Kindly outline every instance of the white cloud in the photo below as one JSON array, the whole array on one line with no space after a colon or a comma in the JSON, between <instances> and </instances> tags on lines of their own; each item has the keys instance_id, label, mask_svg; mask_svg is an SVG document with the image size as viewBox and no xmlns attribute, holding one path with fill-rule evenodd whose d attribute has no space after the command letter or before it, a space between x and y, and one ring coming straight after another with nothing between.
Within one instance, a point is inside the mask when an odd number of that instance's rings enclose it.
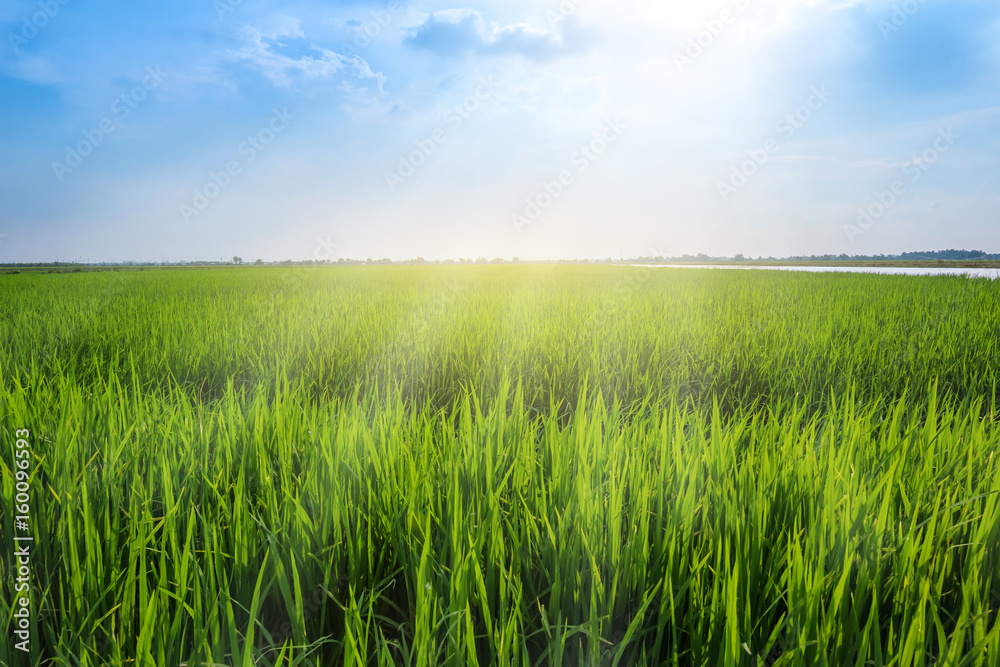
<instances>
[{"instance_id":1,"label":"white cloud","mask_svg":"<svg viewBox=\"0 0 1000 667\"><path fill-rule=\"evenodd\" d=\"M278 41L280 37L305 38L299 27L299 20L286 17L286 21L270 26L270 38L261 28L246 26L243 32L244 46L236 51L229 51L229 60L243 63L260 72L278 87L289 88L297 82L312 80L330 80L347 67L358 80L375 79L381 93L386 77L380 72L374 72L367 61L357 55L347 56L311 43L302 56L294 57L278 52L288 44Z\"/></svg>"},{"instance_id":2,"label":"white cloud","mask_svg":"<svg viewBox=\"0 0 1000 667\"><path fill-rule=\"evenodd\" d=\"M258 27L261 34L272 40L276 40L280 37L305 38L305 35L301 28L301 19L284 14L278 14L262 21Z\"/></svg>"},{"instance_id":3,"label":"white cloud","mask_svg":"<svg viewBox=\"0 0 1000 667\"><path fill-rule=\"evenodd\" d=\"M386 78L381 72L373 72L368 62L358 56L351 57L351 64L352 70L358 79L375 78L378 82L378 87L380 92L384 92L383 86L385 82Z\"/></svg>"},{"instance_id":4,"label":"white cloud","mask_svg":"<svg viewBox=\"0 0 1000 667\"><path fill-rule=\"evenodd\" d=\"M5 76L34 84L43 85L60 84L68 82L69 78L61 72L53 61L45 57L32 55L0 63L0 73Z\"/></svg>"},{"instance_id":5,"label":"white cloud","mask_svg":"<svg viewBox=\"0 0 1000 667\"><path fill-rule=\"evenodd\" d=\"M306 55L296 59L275 52L270 42L266 41L260 29L248 26L244 31L245 46L238 50L229 52L231 59L242 62L259 71L279 87L290 87L294 79L299 76L307 78L328 78L346 66L347 58L328 50L322 50L319 57Z\"/></svg>"},{"instance_id":6,"label":"white cloud","mask_svg":"<svg viewBox=\"0 0 1000 667\"><path fill-rule=\"evenodd\" d=\"M505 25L494 21L486 21L479 12L473 9L464 8L439 11L429 14L423 23L410 29L404 43L411 47L453 57L471 53L482 55L519 55L532 60L547 61L563 56L577 54L588 50L599 41L596 31L583 28L576 16L571 16L560 22L555 30L542 30L523 23Z\"/></svg>"}]
</instances>

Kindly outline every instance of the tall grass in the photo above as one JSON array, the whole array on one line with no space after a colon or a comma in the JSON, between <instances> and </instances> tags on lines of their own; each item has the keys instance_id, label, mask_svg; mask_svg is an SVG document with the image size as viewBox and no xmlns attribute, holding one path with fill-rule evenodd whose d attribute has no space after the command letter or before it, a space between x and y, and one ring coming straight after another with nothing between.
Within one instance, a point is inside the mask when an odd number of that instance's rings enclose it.
<instances>
[{"instance_id":1,"label":"tall grass","mask_svg":"<svg viewBox=\"0 0 1000 667\"><path fill-rule=\"evenodd\" d=\"M35 605L42 640L32 662L65 665L543 665L1000 665L1000 466L996 403L998 289L993 283L952 279L543 268L319 270L299 281L280 270L4 277L0 352L3 512L11 508L13 429L34 431ZM0 615L10 619L13 584L5 547ZM20 664L9 642L0 642L0 663ZM11 545L11 522L4 514L2 542Z\"/></svg>"}]
</instances>

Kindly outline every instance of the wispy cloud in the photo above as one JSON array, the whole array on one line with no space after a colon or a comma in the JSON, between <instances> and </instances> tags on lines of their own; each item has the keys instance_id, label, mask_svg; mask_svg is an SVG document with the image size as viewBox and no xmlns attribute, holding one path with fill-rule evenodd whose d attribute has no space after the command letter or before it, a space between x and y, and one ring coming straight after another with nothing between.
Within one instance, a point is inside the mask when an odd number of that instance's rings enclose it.
<instances>
[{"instance_id":1,"label":"wispy cloud","mask_svg":"<svg viewBox=\"0 0 1000 667\"><path fill-rule=\"evenodd\" d=\"M261 73L277 87L288 88L311 81L331 80L346 69L358 79L374 79L381 92L386 78L383 73L373 71L369 63L357 54L348 56L306 41L298 20L291 19L271 26L269 30L251 26L244 27L242 36L244 45L240 49L227 52L231 61L240 63Z\"/></svg>"},{"instance_id":2,"label":"wispy cloud","mask_svg":"<svg viewBox=\"0 0 1000 667\"><path fill-rule=\"evenodd\" d=\"M423 24L411 29L405 40L406 44L412 48L434 52L447 57L454 57L472 53L483 55L519 55L532 60L544 61L585 52L600 42L596 31L584 28L576 17L572 16L561 22L555 31L540 30L523 24L501 25L495 22L487 22L478 11L471 9L460 9L431 13Z\"/></svg>"}]
</instances>

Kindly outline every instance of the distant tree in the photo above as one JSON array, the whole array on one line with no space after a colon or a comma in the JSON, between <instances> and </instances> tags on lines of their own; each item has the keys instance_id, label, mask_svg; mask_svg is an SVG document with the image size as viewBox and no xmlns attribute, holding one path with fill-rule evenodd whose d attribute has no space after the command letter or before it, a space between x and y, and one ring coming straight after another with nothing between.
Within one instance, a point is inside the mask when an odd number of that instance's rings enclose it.
<instances>
[{"instance_id":1,"label":"distant tree","mask_svg":"<svg viewBox=\"0 0 1000 667\"><path fill-rule=\"evenodd\" d=\"M742 262L746 260L745 256L741 253L736 255L734 259L738 262Z\"/></svg>"},{"instance_id":2,"label":"distant tree","mask_svg":"<svg viewBox=\"0 0 1000 667\"><path fill-rule=\"evenodd\" d=\"M235 264L239 265L243 263L243 262L242 258L238 256L234 256L232 259L232 263Z\"/></svg>"},{"instance_id":3,"label":"distant tree","mask_svg":"<svg viewBox=\"0 0 1000 667\"><path fill-rule=\"evenodd\" d=\"M254 262L257 265L263 265L263 260L259 258Z\"/></svg>"}]
</instances>

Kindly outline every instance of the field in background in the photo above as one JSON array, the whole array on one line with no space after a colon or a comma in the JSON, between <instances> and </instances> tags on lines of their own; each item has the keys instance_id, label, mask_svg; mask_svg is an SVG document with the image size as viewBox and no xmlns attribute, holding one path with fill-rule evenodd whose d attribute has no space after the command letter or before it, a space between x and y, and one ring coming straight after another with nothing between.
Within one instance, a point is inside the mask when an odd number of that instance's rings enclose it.
<instances>
[{"instance_id":1,"label":"field in background","mask_svg":"<svg viewBox=\"0 0 1000 667\"><path fill-rule=\"evenodd\" d=\"M31 428L37 465L33 486L35 598L41 657L62 664L635 665L1000 665L1000 431L995 423L1000 355L1000 284L962 278L659 270L573 266L266 268L0 275L0 343L3 545L12 545L14 429ZM14 583L8 546L3 546L0 617L10 619ZM0 664L20 664L5 636Z\"/></svg>"}]
</instances>

